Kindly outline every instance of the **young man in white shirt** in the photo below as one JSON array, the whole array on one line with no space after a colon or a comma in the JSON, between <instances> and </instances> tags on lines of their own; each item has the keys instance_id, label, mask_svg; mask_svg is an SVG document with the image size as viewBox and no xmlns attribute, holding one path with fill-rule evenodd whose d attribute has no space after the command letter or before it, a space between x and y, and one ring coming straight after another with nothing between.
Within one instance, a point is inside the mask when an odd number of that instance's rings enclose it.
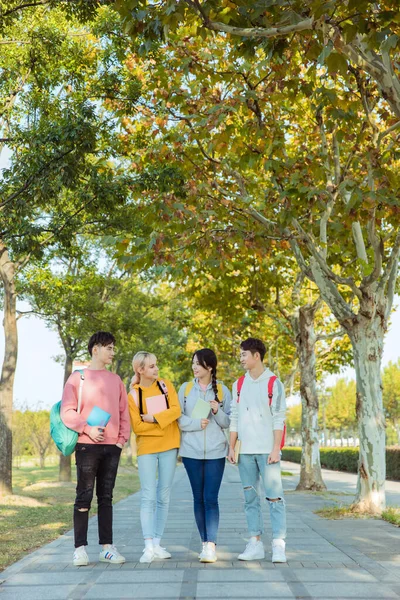
<instances>
[{"instance_id":1,"label":"young man in white shirt","mask_svg":"<svg viewBox=\"0 0 400 600\"><path fill-rule=\"evenodd\" d=\"M240 439L239 471L245 498L245 511L250 539L243 553L237 557L241 560L258 560L266 557L261 537L263 530L263 523L259 493L260 479L269 505L273 538L272 543L272 562L286 562L285 549L286 525L286 511L282 485L280 462L280 448L283 434L286 408L285 395L283 384L263 363L266 350L264 343L256 338L249 338L240 344L240 360L243 367L247 371L243 380L238 380L233 384L230 432L230 446L228 456L228 461L235 464L235 442ZM268 393L273 381L271 403ZM270 382L271 376L275 379Z\"/></svg>"}]
</instances>

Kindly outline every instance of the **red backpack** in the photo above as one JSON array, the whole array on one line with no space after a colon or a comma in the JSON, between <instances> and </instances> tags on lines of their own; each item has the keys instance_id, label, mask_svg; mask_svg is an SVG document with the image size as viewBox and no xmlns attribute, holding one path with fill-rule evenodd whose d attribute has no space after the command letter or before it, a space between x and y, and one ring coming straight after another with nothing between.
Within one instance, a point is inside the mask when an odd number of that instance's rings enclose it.
<instances>
[{"instance_id":1,"label":"red backpack","mask_svg":"<svg viewBox=\"0 0 400 600\"><path fill-rule=\"evenodd\" d=\"M269 378L268 384L268 390L269 406L271 406L273 398L273 386L277 378L278 377L274 375ZM237 382L237 404L240 400L240 393L245 379L245 375L242 375ZM286 428L286 423L284 423L284 426L282 438L280 446L281 450L285 444Z\"/></svg>"}]
</instances>

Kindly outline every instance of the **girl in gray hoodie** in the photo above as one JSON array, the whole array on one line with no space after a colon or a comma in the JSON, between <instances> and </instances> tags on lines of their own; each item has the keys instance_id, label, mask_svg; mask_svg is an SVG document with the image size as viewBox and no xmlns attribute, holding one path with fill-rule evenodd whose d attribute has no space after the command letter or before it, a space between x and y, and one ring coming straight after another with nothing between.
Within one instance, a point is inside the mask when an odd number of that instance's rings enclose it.
<instances>
[{"instance_id":1,"label":"girl in gray hoodie","mask_svg":"<svg viewBox=\"0 0 400 600\"><path fill-rule=\"evenodd\" d=\"M219 519L218 495L224 471L228 447L227 438L223 430L229 428L230 420L231 394L226 386L217 382L216 374L217 366L217 357L212 350L205 348L195 352L192 357L193 381L183 383L178 393L182 414L178 421L182 434L181 439L180 454L188 475L193 494L195 519L203 545L199 558L201 562L215 562L217 558L215 550ZM209 403L209 412L201 418L192 418L192 412L196 412L201 401Z\"/></svg>"}]
</instances>

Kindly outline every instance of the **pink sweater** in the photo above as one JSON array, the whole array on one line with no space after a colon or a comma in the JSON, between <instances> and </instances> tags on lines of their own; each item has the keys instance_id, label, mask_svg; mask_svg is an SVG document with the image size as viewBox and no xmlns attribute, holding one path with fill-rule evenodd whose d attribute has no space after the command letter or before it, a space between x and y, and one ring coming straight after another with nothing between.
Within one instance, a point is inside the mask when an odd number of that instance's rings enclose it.
<instances>
[{"instance_id":1,"label":"pink sweater","mask_svg":"<svg viewBox=\"0 0 400 600\"><path fill-rule=\"evenodd\" d=\"M98 406L112 415L104 431L104 440L100 444L125 444L130 437L130 425L126 390L119 376L105 369L101 370L84 369L85 379L83 383L81 410L80 414L77 413L78 397L80 378L80 373L76 371L70 375L64 388L61 407L61 418L65 425L79 434L78 443L96 444L87 434L90 427L86 421L93 407Z\"/></svg>"}]
</instances>

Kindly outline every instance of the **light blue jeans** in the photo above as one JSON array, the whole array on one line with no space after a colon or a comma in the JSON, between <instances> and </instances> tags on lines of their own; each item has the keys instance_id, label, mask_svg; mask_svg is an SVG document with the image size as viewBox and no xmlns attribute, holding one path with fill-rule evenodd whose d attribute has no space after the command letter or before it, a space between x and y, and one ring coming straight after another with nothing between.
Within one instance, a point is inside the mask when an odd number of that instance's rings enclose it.
<instances>
[{"instance_id":1,"label":"light blue jeans","mask_svg":"<svg viewBox=\"0 0 400 600\"><path fill-rule=\"evenodd\" d=\"M260 482L260 478L263 487L266 499L269 504L272 531L273 535L273 539L285 539L286 535L286 511L282 483L280 462L276 463L268 464L268 454L240 454L238 465L240 476L244 491L245 503L245 512L248 529L250 536L257 536L263 534L263 523L259 492ZM269 499L276 499L280 499L272 503Z\"/></svg>"},{"instance_id":2,"label":"light blue jeans","mask_svg":"<svg viewBox=\"0 0 400 600\"><path fill-rule=\"evenodd\" d=\"M141 487L141 495L140 516L143 535L144 539L153 538L161 538L163 534L168 514L170 494L171 487L176 467L178 449L172 449L164 452L142 455L138 456L137 460Z\"/></svg>"}]
</instances>

